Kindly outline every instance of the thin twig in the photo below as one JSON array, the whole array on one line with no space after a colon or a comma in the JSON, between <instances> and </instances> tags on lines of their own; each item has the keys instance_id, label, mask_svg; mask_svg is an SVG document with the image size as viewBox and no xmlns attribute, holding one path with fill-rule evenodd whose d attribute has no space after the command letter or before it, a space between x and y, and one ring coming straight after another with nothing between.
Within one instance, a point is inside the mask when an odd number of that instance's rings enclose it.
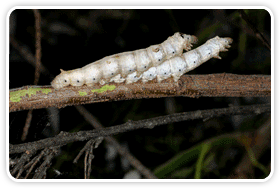
<instances>
[{"instance_id":1,"label":"thin twig","mask_svg":"<svg viewBox=\"0 0 280 189\"><path fill-rule=\"evenodd\" d=\"M97 130L81 131L74 133L61 132L58 136L48 138L33 142L26 143L14 145L10 144L9 149L9 154L20 153L24 152L27 150L37 150L42 149L47 147L62 146L72 142L79 141L83 141L102 136L104 137L143 128L152 128L156 126L164 125L176 122L184 121L188 120L203 119L209 117L218 117L228 115L235 115L258 114L271 112L271 104L264 104L262 105L255 105L231 107L219 109L201 110L191 112L179 113L163 116L137 121L130 121L126 123L119 125L106 128L101 130Z\"/></svg>"},{"instance_id":2,"label":"thin twig","mask_svg":"<svg viewBox=\"0 0 280 189\"><path fill-rule=\"evenodd\" d=\"M73 161L73 163L77 163L78 160L85 150L86 151L89 147L91 144L92 146L92 142L93 138L92 140L88 141L85 146L84 146L82 150L81 149L79 153Z\"/></svg>"},{"instance_id":3,"label":"thin twig","mask_svg":"<svg viewBox=\"0 0 280 189\"><path fill-rule=\"evenodd\" d=\"M257 38L262 41L265 46L271 51L271 47L268 41L259 30L255 26L250 20L246 13L245 14L244 10L240 9L239 12L242 19L244 19L244 20L248 25L254 32Z\"/></svg>"},{"instance_id":4,"label":"thin twig","mask_svg":"<svg viewBox=\"0 0 280 189\"><path fill-rule=\"evenodd\" d=\"M23 131L21 139L23 141L25 141L28 134L28 132L32 119L32 114L33 110L29 110L27 116L24 128L23 127Z\"/></svg>"},{"instance_id":5,"label":"thin twig","mask_svg":"<svg viewBox=\"0 0 280 189\"><path fill-rule=\"evenodd\" d=\"M51 161L58 152L59 147L51 147L45 151L45 159L43 163L35 170L35 176L34 174L33 179L41 179L46 177L46 172L49 167L50 167L51 163Z\"/></svg>"},{"instance_id":6,"label":"thin twig","mask_svg":"<svg viewBox=\"0 0 280 189\"><path fill-rule=\"evenodd\" d=\"M108 136L104 138L106 139L105 140L110 143L116 148L120 155L121 155L126 158L135 169L136 169L146 177L144 178L151 179L157 179L157 177L146 167L135 157L127 150L121 146L117 140L114 137ZM82 106L76 106L76 108L80 114L84 116L85 120L86 120L96 129L102 129L104 128L97 120L93 115Z\"/></svg>"},{"instance_id":7,"label":"thin twig","mask_svg":"<svg viewBox=\"0 0 280 189\"><path fill-rule=\"evenodd\" d=\"M40 10L34 9L33 10L35 17L35 26L36 40L35 45L36 51L35 58L36 56L35 63L36 61L35 72L34 81L34 85L37 85L39 80L40 75L41 59L41 30L40 26L41 22L41 17L39 11ZM32 110L29 110L27 116L21 139L23 141L25 141L28 134L28 131L31 123L32 117Z\"/></svg>"},{"instance_id":8,"label":"thin twig","mask_svg":"<svg viewBox=\"0 0 280 189\"><path fill-rule=\"evenodd\" d=\"M189 97L250 97L271 96L271 76L257 75L244 75L226 74L222 74L200 75L193 75L192 78L195 82L189 82L189 75L182 76L179 82L179 86L171 80L167 80L161 83L159 83L152 81L148 83L120 84L112 84L107 88L109 86L101 86L89 87L85 86L81 87L68 87L58 90L48 87L35 88L31 86L14 90L10 89L9 111L12 112L16 111L52 107L56 107L61 108L67 106L84 104L101 102L149 98L172 97L180 96ZM211 88L207 85L211 80ZM25 95L30 93L30 95Z\"/></svg>"},{"instance_id":9,"label":"thin twig","mask_svg":"<svg viewBox=\"0 0 280 189\"><path fill-rule=\"evenodd\" d=\"M35 152L36 151L25 151L25 153L23 153L17 163L13 169L12 171L11 169L11 175L14 175L18 170L19 172L19 174L17 176L18 179L19 177L23 171L25 162L28 162L30 158Z\"/></svg>"},{"instance_id":10,"label":"thin twig","mask_svg":"<svg viewBox=\"0 0 280 189\"><path fill-rule=\"evenodd\" d=\"M46 152L46 149L42 150L40 154L32 159L28 164L26 164L24 168L27 169L32 163L32 165L28 171L25 177L25 179L27 178L35 166L43 156Z\"/></svg>"},{"instance_id":11,"label":"thin twig","mask_svg":"<svg viewBox=\"0 0 280 189\"><path fill-rule=\"evenodd\" d=\"M93 146L90 146L88 159L87 164L87 179L90 179L91 169L91 163L94 157L93 152Z\"/></svg>"},{"instance_id":12,"label":"thin twig","mask_svg":"<svg viewBox=\"0 0 280 189\"><path fill-rule=\"evenodd\" d=\"M37 85L39 80L40 75L41 59L41 26L40 28L41 22L41 17L40 13L38 9L33 9L33 11L35 16L35 20L36 38L35 46L36 48L36 53L35 58L36 64L35 71L34 84Z\"/></svg>"},{"instance_id":13,"label":"thin twig","mask_svg":"<svg viewBox=\"0 0 280 189\"><path fill-rule=\"evenodd\" d=\"M89 153L88 149L87 151L86 149L84 160L84 179L87 179L87 160Z\"/></svg>"},{"instance_id":14,"label":"thin twig","mask_svg":"<svg viewBox=\"0 0 280 189\"><path fill-rule=\"evenodd\" d=\"M78 159L79 159L83 152L85 152L84 165L84 175L85 179L89 179L90 178L91 168L91 162L94 157L93 152L93 148L96 149L103 140L103 137L99 137L94 139L89 140L74 160L73 163L77 163Z\"/></svg>"}]
</instances>

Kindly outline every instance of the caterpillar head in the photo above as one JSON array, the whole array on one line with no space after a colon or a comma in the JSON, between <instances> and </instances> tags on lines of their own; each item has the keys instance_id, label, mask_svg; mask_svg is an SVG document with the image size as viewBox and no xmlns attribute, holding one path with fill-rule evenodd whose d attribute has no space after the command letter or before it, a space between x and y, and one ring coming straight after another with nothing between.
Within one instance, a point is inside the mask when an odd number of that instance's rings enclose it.
<instances>
[{"instance_id":1,"label":"caterpillar head","mask_svg":"<svg viewBox=\"0 0 280 189\"><path fill-rule=\"evenodd\" d=\"M197 37L193 35L189 35L181 33L180 34L181 38L185 39L184 40L184 45L185 43L184 49L187 51L191 50L192 45L193 46L192 44L196 44L198 42L198 38Z\"/></svg>"},{"instance_id":2,"label":"caterpillar head","mask_svg":"<svg viewBox=\"0 0 280 189\"><path fill-rule=\"evenodd\" d=\"M67 86L70 85L70 77L69 72L65 71L61 69L60 68L61 73L55 77L53 81L51 82L51 86L56 89L62 88Z\"/></svg>"},{"instance_id":3,"label":"caterpillar head","mask_svg":"<svg viewBox=\"0 0 280 189\"><path fill-rule=\"evenodd\" d=\"M193 44L197 43L198 40L197 37L193 36L194 35L189 35L178 32L176 33L172 36L173 38L173 42L172 42L176 49L179 53L180 54L184 48L187 52L188 51L192 48Z\"/></svg>"},{"instance_id":4,"label":"caterpillar head","mask_svg":"<svg viewBox=\"0 0 280 189\"><path fill-rule=\"evenodd\" d=\"M224 37L226 38L220 38L221 43L227 44L231 44L233 41L233 39L229 37Z\"/></svg>"},{"instance_id":5,"label":"caterpillar head","mask_svg":"<svg viewBox=\"0 0 280 189\"><path fill-rule=\"evenodd\" d=\"M211 44L212 43L213 43L219 46L219 50L222 51L229 51L226 49L231 47L230 45L233 41L234 40L228 37L222 38L221 38L218 36L217 36L214 38L209 40Z\"/></svg>"},{"instance_id":6,"label":"caterpillar head","mask_svg":"<svg viewBox=\"0 0 280 189\"><path fill-rule=\"evenodd\" d=\"M231 46L230 45L233 41L234 40L228 37L224 38L220 38L221 45L222 43L226 48L230 48Z\"/></svg>"}]
</instances>

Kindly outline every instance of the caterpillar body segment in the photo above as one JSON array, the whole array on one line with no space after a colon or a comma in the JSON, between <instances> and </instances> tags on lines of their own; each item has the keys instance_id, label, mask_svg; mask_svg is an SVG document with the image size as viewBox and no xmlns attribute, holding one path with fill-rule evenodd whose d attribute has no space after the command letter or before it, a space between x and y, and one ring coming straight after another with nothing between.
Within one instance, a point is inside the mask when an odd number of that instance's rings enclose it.
<instances>
[{"instance_id":1,"label":"caterpillar body segment","mask_svg":"<svg viewBox=\"0 0 280 189\"><path fill-rule=\"evenodd\" d=\"M149 81L154 79L155 77L156 79L157 73L157 67L153 67L147 70L147 71L143 73L142 78L142 82L145 83Z\"/></svg>"},{"instance_id":2,"label":"caterpillar body segment","mask_svg":"<svg viewBox=\"0 0 280 189\"><path fill-rule=\"evenodd\" d=\"M85 83L88 86L93 86L95 84L99 83L99 80L100 82L103 75L103 70L102 70L100 65L98 64L91 64L86 67L83 67L82 69L85 74L84 73Z\"/></svg>"},{"instance_id":3,"label":"caterpillar body segment","mask_svg":"<svg viewBox=\"0 0 280 189\"><path fill-rule=\"evenodd\" d=\"M135 60L137 72L137 76L141 76L140 75L154 65L153 64L153 63L151 59L150 59L147 51L143 49L144 50L139 50L135 52Z\"/></svg>"}]
</instances>

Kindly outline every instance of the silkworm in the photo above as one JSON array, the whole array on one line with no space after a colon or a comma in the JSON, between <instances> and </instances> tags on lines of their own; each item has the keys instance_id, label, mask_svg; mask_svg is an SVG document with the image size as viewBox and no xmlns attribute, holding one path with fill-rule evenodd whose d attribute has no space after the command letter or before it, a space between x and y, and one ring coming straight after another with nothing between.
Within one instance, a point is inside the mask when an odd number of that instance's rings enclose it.
<instances>
[{"instance_id":1,"label":"silkworm","mask_svg":"<svg viewBox=\"0 0 280 189\"><path fill-rule=\"evenodd\" d=\"M228 49L233 40L230 38L221 38L217 36L209 40L204 44L195 49L188 52L184 53L180 56L173 57L167 60L160 65L159 66L150 68L139 77L136 76L135 73L129 75L124 79L120 79L120 76L115 76L116 80L112 79L111 82L115 82L118 83L126 81L127 84L136 82L141 79L143 83L156 78L158 83L168 78L173 77L174 82L178 81L182 75L194 69L210 59L213 58L221 59L218 52L223 52L228 51Z\"/></svg>"},{"instance_id":2,"label":"silkworm","mask_svg":"<svg viewBox=\"0 0 280 189\"><path fill-rule=\"evenodd\" d=\"M97 83L103 85L109 82L124 82L126 77L130 78L127 82L132 82L132 78L141 78L141 75L150 68L159 66L166 60L179 55L182 55L184 49L187 51L191 49L192 45L197 42L197 38L192 35L188 35L177 32L162 43L157 45L153 45L145 49L136 50L117 54L106 57L80 68L74 70L66 71L61 69L61 73L57 76L55 78L50 84L56 89L58 89L69 85L76 86L81 86L85 84L91 86ZM135 75L127 77L131 74Z\"/></svg>"},{"instance_id":3,"label":"silkworm","mask_svg":"<svg viewBox=\"0 0 280 189\"><path fill-rule=\"evenodd\" d=\"M155 79L159 82L168 78L173 77L174 82L178 81L182 75L194 69L202 64L212 58L216 58L221 59L218 53L228 51L228 49L233 40L227 37L223 39L217 36L207 41L207 42L195 49L170 58L161 63L151 67L146 70L139 75L138 74L137 70L135 70L131 73L125 76L125 77L121 74L123 69L132 69L131 64L124 64L123 61L125 62L124 58L119 54L120 56L116 58L116 56L111 56L104 61L100 61L75 70L65 71L61 70L62 73L56 77L52 84L53 88L58 88L69 85L76 86L81 86L85 84L88 86L91 86L99 82L102 86L103 85L108 82L112 82L119 83L126 82L126 84L134 83L141 79L143 83ZM126 60L132 59L134 53L130 53L124 57L128 57ZM121 59L121 63L117 60Z\"/></svg>"}]
</instances>

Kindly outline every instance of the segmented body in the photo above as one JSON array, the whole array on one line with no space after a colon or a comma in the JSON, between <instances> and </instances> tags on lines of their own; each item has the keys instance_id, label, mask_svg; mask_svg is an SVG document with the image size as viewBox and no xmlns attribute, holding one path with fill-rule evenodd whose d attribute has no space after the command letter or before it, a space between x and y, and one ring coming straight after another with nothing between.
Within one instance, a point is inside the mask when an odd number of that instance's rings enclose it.
<instances>
[{"instance_id":1,"label":"segmented body","mask_svg":"<svg viewBox=\"0 0 280 189\"><path fill-rule=\"evenodd\" d=\"M115 76L117 77L111 79L111 83L112 82L120 83L126 81L127 84L131 83L136 82L141 79L143 83L156 78L158 82L162 82L161 81L171 77L173 78L174 82L178 81L182 75L194 69L210 59L213 58L221 59L218 52L223 52L228 51L228 49L233 40L230 38L222 38L218 37L213 38L209 40L204 44L195 49L188 52L184 53L180 56L173 57L167 60L157 67L153 67L148 70L138 77L134 73L129 75L124 79L120 81L120 76Z\"/></svg>"},{"instance_id":2,"label":"segmented body","mask_svg":"<svg viewBox=\"0 0 280 189\"><path fill-rule=\"evenodd\" d=\"M58 75L51 83L54 88L61 88L68 85L77 86L81 86L85 84L90 86L96 84L94 83L99 83L103 85L113 80L117 80L118 77L121 82L125 78L130 74L134 73L138 77L150 68L158 66L164 62L172 57L183 54L183 49L187 51L191 49L193 43L197 42L196 36L188 35L177 32L162 43L157 45L153 45L147 48L128 52L121 53L105 57L97 61L80 68L73 70L67 71L61 70L61 74Z\"/></svg>"},{"instance_id":3,"label":"segmented body","mask_svg":"<svg viewBox=\"0 0 280 189\"><path fill-rule=\"evenodd\" d=\"M141 79L143 83L156 78L158 83L173 76L174 82L177 82L183 74L198 67L198 66L212 58L216 58L221 59L219 52L227 51L227 50L232 42L232 38L220 38L218 36L209 40L204 44L197 48L191 51L179 54L177 52L176 56L170 56L172 54L168 54L169 58L161 58L166 61L159 63L154 61L151 66L144 68L147 70L139 72L137 66L135 69L135 65L131 64L131 60L136 56L132 55L138 51L123 53L104 58L105 60L92 64L90 64L82 68L67 72L63 71L52 83L53 88L60 88L67 85L63 85L63 80L70 80L70 85L76 86L80 86L84 84L91 86L98 82L103 85L106 83L111 82L119 83L126 82L127 84L136 82ZM147 64L141 64L142 68ZM119 58L122 61L118 62Z\"/></svg>"}]
</instances>

